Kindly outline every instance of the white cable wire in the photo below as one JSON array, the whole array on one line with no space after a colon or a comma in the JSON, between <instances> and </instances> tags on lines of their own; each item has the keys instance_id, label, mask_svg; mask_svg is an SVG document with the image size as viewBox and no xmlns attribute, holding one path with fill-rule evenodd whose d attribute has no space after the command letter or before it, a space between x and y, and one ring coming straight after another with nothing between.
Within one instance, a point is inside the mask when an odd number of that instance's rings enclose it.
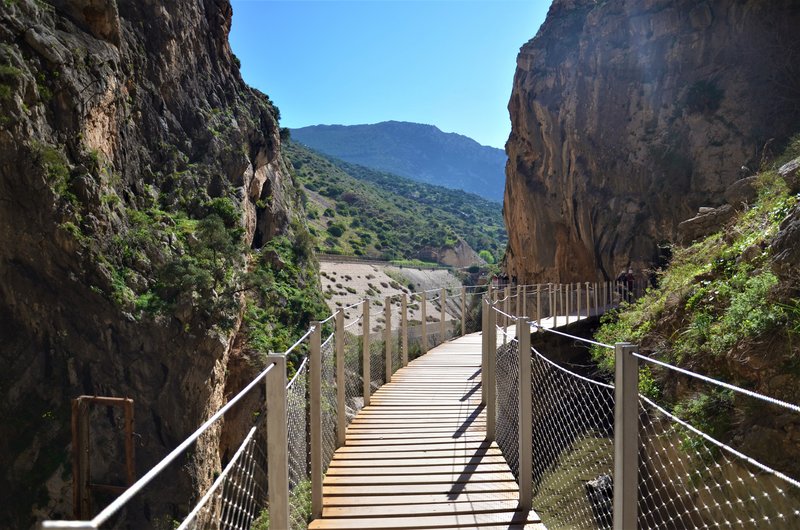
<instances>
[{"instance_id":1,"label":"white cable wire","mask_svg":"<svg viewBox=\"0 0 800 530\"><path fill-rule=\"evenodd\" d=\"M226 478L230 471L237 462L243 452L255 433L257 427L252 427L246 436L244 440L236 452L227 465L193 509L186 517L176 530L186 530L188 526L206 503L211 496L219 487L222 481Z\"/></svg>"},{"instance_id":2,"label":"white cable wire","mask_svg":"<svg viewBox=\"0 0 800 530\"><path fill-rule=\"evenodd\" d=\"M750 397L800 413L800 406L786 402L748 390L714 379L710 377L698 374L640 354L633 352L633 356L646 362L654 364L700 380Z\"/></svg>"},{"instance_id":3,"label":"white cable wire","mask_svg":"<svg viewBox=\"0 0 800 530\"><path fill-rule=\"evenodd\" d=\"M315 328L314 326L311 326L305 334L299 339L289 348L282 354L286 357L290 353L296 348L307 338L312 334Z\"/></svg>"},{"instance_id":4,"label":"white cable wire","mask_svg":"<svg viewBox=\"0 0 800 530\"><path fill-rule=\"evenodd\" d=\"M304 357L302 362L300 366L296 371L290 382L289 382L286 387L288 391L292 386L307 364L308 362L308 356L307 356L305 357Z\"/></svg>"},{"instance_id":5,"label":"white cable wire","mask_svg":"<svg viewBox=\"0 0 800 530\"><path fill-rule=\"evenodd\" d=\"M658 405L648 398L640 394L639 397L644 401L669 418L715 445L727 451L766 472L772 474L794 486L800 489L800 482L786 475L763 464L727 445L719 441L694 427L688 423L670 413Z\"/></svg>"},{"instance_id":6,"label":"white cable wire","mask_svg":"<svg viewBox=\"0 0 800 530\"><path fill-rule=\"evenodd\" d=\"M551 360L547 358L539 352L533 347L531 347L532 352L536 355L541 359L551 365L555 368L572 376L589 383L606 388L613 389L615 388L614 385L594 380L578 374L567 369L559 365Z\"/></svg>"},{"instance_id":7,"label":"white cable wire","mask_svg":"<svg viewBox=\"0 0 800 530\"><path fill-rule=\"evenodd\" d=\"M603 347L609 349L615 349L614 345L610 345L592 340L579 337L565 333L541 326L539 326L536 322L530 321L531 326L544 331L556 334L583 342Z\"/></svg>"}]
</instances>

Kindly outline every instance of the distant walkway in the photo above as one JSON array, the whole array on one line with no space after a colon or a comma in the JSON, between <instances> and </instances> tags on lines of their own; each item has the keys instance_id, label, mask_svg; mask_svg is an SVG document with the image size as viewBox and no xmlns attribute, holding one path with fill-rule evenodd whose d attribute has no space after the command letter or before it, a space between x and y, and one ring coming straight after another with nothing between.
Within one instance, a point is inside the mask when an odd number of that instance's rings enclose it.
<instances>
[{"instance_id":1,"label":"distant walkway","mask_svg":"<svg viewBox=\"0 0 800 530\"><path fill-rule=\"evenodd\" d=\"M309 529L439 529L443 528L518 529L546 530L535 512L524 513L517 510L518 486L497 444L486 440L484 408L481 404L481 333L474 333L441 345L393 374L392 381L373 393L371 404L360 412L347 429L346 444L337 450L326 475L323 488L323 517L312 522Z\"/></svg>"}]
</instances>

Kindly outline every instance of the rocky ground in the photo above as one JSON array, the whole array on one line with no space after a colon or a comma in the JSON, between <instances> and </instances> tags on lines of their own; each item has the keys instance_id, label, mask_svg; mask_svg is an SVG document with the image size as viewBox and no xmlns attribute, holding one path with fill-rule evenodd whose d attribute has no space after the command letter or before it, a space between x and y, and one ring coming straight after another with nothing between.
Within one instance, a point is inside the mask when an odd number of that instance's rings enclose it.
<instances>
[{"instance_id":1,"label":"rocky ground","mask_svg":"<svg viewBox=\"0 0 800 530\"><path fill-rule=\"evenodd\" d=\"M331 311L350 306L365 298L373 299L371 311L371 328L375 331L381 330L385 321L383 314L383 306L385 297L393 297L393 326L399 322L400 306L400 296L405 293L409 298L408 320L421 320L421 310L418 299L410 300L411 294L444 287L451 289L449 295L460 289L462 282L450 271L445 269L429 270L394 266L377 262L343 262L322 260L320 264L320 273L323 292ZM349 322L360 316L362 311L359 306L345 311L345 321ZM439 320L439 305L428 305L428 320ZM448 319L456 319L455 311L448 310ZM438 293L429 293L428 298L437 297Z\"/></svg>"}]
</instances>

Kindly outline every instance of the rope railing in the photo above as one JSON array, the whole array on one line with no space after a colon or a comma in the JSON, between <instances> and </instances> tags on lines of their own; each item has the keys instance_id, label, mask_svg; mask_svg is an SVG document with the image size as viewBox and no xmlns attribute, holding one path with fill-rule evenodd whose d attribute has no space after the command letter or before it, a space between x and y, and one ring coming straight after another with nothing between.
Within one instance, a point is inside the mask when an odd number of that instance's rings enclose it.
<instances>
[{"instance_id":1,"label":"rope railing","mask_svg":"<svg viewBox=\"0 0 800 530\"><path fill-rule=\"evenodd\" d=\"M547 329L566 338L615 350L616 371L613 385L573 371L548 358L530 345L531 330L544 330L544 326L518 316L515 336L504 341L497 341L497 333L512 333L497 321L512 316L494 306L501 304L487 296L485 303L483 371L485 376L484 403L487 407L487 438L496 440L520 485L520 508L534 508L548 529L713 528L800 528L800 482L785 471L764 463L762 458L747 454L748 442L738 448L720 441L686 419L638 393L639 361L680 374L702 384L776 408L772 415L782 425L800 425L800 418L790 420L785 415L800 412L799 406L640 355L636 346L622 343L612 346L559 331ZM797 462L789 455L779 460ZM742 410L748 410L748 404L738 403ZM719 421L721 411L710 421Z\"/></svg>"}]
</instances>

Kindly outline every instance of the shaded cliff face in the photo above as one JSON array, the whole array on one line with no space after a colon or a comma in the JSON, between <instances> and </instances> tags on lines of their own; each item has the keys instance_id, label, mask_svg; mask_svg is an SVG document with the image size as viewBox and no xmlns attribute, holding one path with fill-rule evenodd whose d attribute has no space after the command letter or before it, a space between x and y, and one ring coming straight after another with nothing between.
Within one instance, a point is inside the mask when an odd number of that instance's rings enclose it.
<instances>
[{"instance_id":1,"label":"shaded cliff face","mask_svg":"<svg viewBox=\"0 0 800 530\"><path fill-rule=\"evenodd\" d=\"M794 1L723 0L715 1L631 0L556 0L537 36L521 48L509 108L513 129L506 147L508 158L504 213L509 235L507 266L510 274L526 281L573 281L589 278L614 278L628 263L638 270L656 261L659 243L675 240L678 223L692 216L700 206L718 206L726 187L742 176L742 165L756 171L764 154L762 148L771 137L774 149L797 127L800 105L800 42L795 29L800 21L800 6Z\"/></svg>"},{"instance_id":2,"label":"shaded cliff face","mask_svg":"<svg viewBox=\"0 0 800 530\"><path fill-rule=\"evenodd\" d=\"M123 396L135 399L136 460L139 477L223 402L226 381L254 368L241 360L248 338L241 332L246 264L269 271L271 262L286 265L271 249L260 262L250 252L285 234L283 247L291 248L303 230L293 182L281 158L277 112L267 97L243 84L227 40L232 11L227 0L118 2L110 0L5 1L0 13L0 359L4 368L0 377L0 491L0 520L21 529L37 518L71 517L69 400L81 394ZM212 463L192 476L179 474L155 487L157 499L181 513L187 500L174 494L210 481L218 452L212 439L195 447L195 457ZM96 481L123 483L117 450L97 444L92 464ZM314 291L313 265L306 263L280 277ZM113 420L100 418L92 433L114 433ZM143 508L141 516L147 518L159 512Z\"/></svg>"}]
</instances>

